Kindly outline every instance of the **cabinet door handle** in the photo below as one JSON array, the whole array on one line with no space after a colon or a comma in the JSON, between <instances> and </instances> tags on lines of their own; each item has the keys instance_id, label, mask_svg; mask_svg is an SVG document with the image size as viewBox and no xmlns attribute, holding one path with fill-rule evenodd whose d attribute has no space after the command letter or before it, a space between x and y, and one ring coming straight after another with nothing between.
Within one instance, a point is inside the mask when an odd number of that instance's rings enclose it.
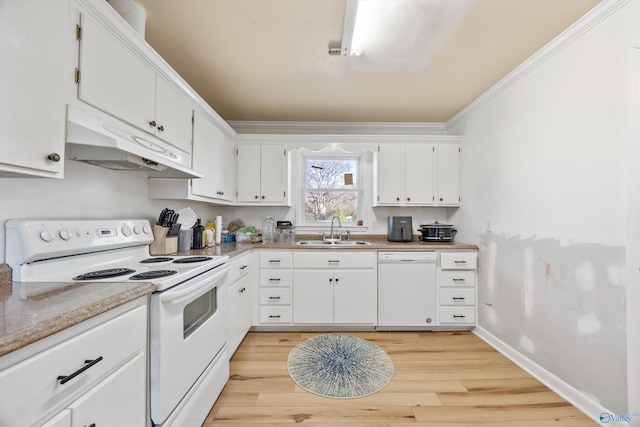
<instances>
[{"instance_id":1,"label":"cabinet door handle","mask_svg":"<svg viewBox=\"0 0 640 427\"><path fill-rule=\"evenodd\" d=\"M396 197L396 201L400 201L400 197Z\"/></svg>"},{"instance_id":2,"label":"cabinet door handle","mask_svg":"<svg viewBox=\"0 0 640 427\"><path fill-rule=\"evenodd\" d=\"M156 127L157 124L155 120L151 120L153 121L149 122L149 125L152 127Z\"/></svg>"},{"instance_id":3,"label":"cabinet door handle","mask_svg":"<svg viewBox=\"0 0 640 427\"><path fill-rule=\"evenodd\" d=\"M328 260L328 263L338 263L341 261L339 260Z\"/></svg>"},{"instance_id":4,"label":"cabinet door handle","mask_svg":"<svg viewBox=\"0 0 640 427\"><path fill-rule=\"evenodd\" d=\"M100 357L92 360L84 360L85 366L84 366L73 373L69 375L61 375L56 378L59 380L61 385L66 383L72 379L79 375L99 362L104 359L101 355Z\"/></svg>"},{"instance_id":5,"label":"cabinet door handle","mask_svg":"<svg viewBox=\"0 0 640 427\"><path fill-rule=\"evenodd\" d=\"M255 199L259 199L259 196L257 195L254 196Z\"/></svg>"},{"instance_id":6,"label":"cabinet door handle","mask_svg":"<svg viewBox=\"0 0 640 427\"><path fill-rule=\"evenodd\" d=\"M279 296L270 296L269 299L272 300L279 300L282 298Z\"/></svg>"},{"instance_id":7,"label":"cabinet door handle","mask_svg":"<svg viewBox=\"0 0 640 427\"><path fill-rule=\"evenodd\" d=\"M161 132L165 131L164 130L164 126L163 125L159 125L157 129Z\"/></svg>"},{"instance_id":8,"label":"cabinet door handle","mask_svg":"<svg viewBox=\"0 0 640 427\"><path fill-rule=\"evenodd\" d=\"M411 198L409 197L407 197L407 201L411 201Z\"/></svg>"},{"instance_id":9,"label":"cabinet door handle","mask_svg":"<svg viewBox=\"0 0 640 427\"><path fill-rule=\"evenodd\" d=\"M52 153L47 156L47 159L53 162L58 162L61 160L61 156L57 153Z\"/></svg>"},{"instance_id":10,"label":"cabinet door handle","mask_svg":"<svg viewBox=\"0 0 640 427\"><path fill-rule=\"evenodd\" d=\"M240 289L239 292L240 293L244 293L246 290L246 288L244 287Z\"/></svg>"},{"instance_id":11,"label":"cabinet door handle","mask_svg":"<svg viewBox=\"0 0 640 427\"><path fill-rule=\"evenodd\" d=\"M263 195L262 194L261 199L265 199L265 196Z\"/></svg>"},{"instance_id":12,"label":"cabinet door handle","mask_svg":"<svg viewBox=\"0 0 640 427\"><path fill-rule=\"evenodd\" d=\"M242 270L246 269L248 266L246 265L241 266L239 269Z\"/></svg>"}]
</instances>

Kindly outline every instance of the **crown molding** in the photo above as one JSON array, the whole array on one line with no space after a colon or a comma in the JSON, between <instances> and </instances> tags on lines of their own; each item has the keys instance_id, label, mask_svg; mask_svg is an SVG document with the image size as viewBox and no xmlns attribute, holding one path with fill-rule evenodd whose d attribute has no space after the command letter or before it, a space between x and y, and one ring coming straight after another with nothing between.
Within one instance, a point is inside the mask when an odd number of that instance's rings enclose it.
<instances>
[{"instance_id":1,"label":"crown molding","mask_svg":"<svg viewBox=\"0 0 640 427\"><path fill-rule=\"evenodd\" d=\"M312 135L447 135L446 123L424 122L306 122L284 121L228 121L229 125L240 135L245 134Z\"/></svg>"},{"instance_id":2,"label":"crown molding","mask_svg":"<svg viewBox=\"0 0 640 427\"><path fill-rule=\"evenodd\" d=\"M535 53L512 71L446 122L446 128L451 129L462 121L471 111L488 102L517 82L595 26L612 14L621 7L630 2L632 0L604 0L596 6L545 46Z\"/></svg>"}]
</instances>

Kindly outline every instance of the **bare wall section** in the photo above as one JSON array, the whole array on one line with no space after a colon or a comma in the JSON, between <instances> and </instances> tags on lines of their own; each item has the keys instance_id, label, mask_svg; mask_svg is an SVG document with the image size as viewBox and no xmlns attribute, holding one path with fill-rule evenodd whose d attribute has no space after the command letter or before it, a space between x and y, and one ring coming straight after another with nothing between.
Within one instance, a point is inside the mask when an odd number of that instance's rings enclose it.
<instances>
[{"instance_id":1,"label":"bare wall section","mask_svg":"<svg viewBox=\"0 0 640 427\"><path fill-rule=\"evenodd\" d=\"M625 137L627 94L633 78L628 72L628 47L639 37L640 6L638 1L630 1L496 96L471 108L456 121L450 132L463 135L463 205L450 219L460 229L456 240L480 244L479 325L500 340L602 406L618 413L639 409L628 408L627 394L626 283L626 167L627 143Z\"/></svg>"}]
</instances>

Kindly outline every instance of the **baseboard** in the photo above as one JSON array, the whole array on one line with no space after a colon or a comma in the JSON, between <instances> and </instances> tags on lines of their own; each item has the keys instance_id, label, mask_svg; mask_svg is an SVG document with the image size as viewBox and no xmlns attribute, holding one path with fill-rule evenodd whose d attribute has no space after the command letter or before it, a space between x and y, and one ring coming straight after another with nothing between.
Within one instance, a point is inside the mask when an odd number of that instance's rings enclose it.
<instances>
[{"instance_id":1,"label":"baseboard","mask_svg":"<svg viewBox=\"0 0 640 427\"><path fill-rule=\"evenodd\" d=\"M628 427L629 423L610 421L604 425L600 421L600 415L604 413L612 414L614 413L603 406L533 361L522 354L486 330L481 327L477 326L472 332L502 354L570 403L590 418L602 425L620 427L624 426Z\"/></svg>"}]
</instances>

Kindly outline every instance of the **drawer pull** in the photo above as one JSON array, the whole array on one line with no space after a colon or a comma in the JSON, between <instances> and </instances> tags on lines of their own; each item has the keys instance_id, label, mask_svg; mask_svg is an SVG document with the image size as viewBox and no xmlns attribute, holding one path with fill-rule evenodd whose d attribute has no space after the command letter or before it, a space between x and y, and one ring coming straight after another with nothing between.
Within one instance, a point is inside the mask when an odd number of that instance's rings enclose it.
<instances>
[{"instance_id":1,"label":"drawer pull","mask_svg":"<svg viewBox=\"0 0 640 427\"><path fill-rule=\"evenodd\" d=\"M269 281L281 281L281 278L269 278Z\"/></svg>"},{"instance_id":2,"label":"drawer pull","mask_svg":"<svg viewBox=\"0 0 640 427\"><path fill-rule=\"evenodd\" d=\"M279 318L282 316L278 315L269 315L269 318Z\"/></svg>"},{"instance_id":3,"label":"drawer pull","mask_svg":"<svg viewBox=\"0 0 640 427\"><path fill-rule=\"evenodd\" d=\"M338 263L341 261L339 260L328 260L328 263Z\"/></svg>"},{"instance_id":4,"label":"drawer pull","mask_svg":"<svg viewBox=\"0 0 640 427\"><path fill-rule=\"evenodd\" d=\"M468 262L465 260L455 260L454 263L457 264L465 264Z\"/></svg>"},{"instance_id":5,"label":"drawer pull","mask_svg":"<svg viewBox=\"0 0 640 427\"><path fill-rule=\"evenodd\" d=\"M279 263L282 261L278 259L279 260L270 260L267 262L272 263Z\"/></svg>"},{"instance_id":6,"label":"drawer pull","mask_svg":"<svg viewBox=\"0 0 640 427\"><path fill-rule=\"evenodd\" d=\"M246 269L248 266L246 265L241 266L239 269L242 270Z\"/></svg>"},{"instance_id":7,"label":"drawer pull","mask_svg":"<svg viewBox=\"0 0 640 427\"><path fill-rule=\"evenodd\" d=\"M279 300L282 298L279 296L269 296L269 300Z\"/></svg>"},{"instance_id":8,"label":"drawer pull","mask_svg":"<svg viewBox=\"0 0 640 427\"><path fill-rule=\"evenodd\" d=\"M451 299L456 300L465 300L465 297L454 297Z\"/></svg>"},{"instance_id":9,"label":"drawer pull","mask_svg":"<svg viewBox=\"0 0 640 427\"><path fill-rule=\"evenodd\" d=\"M463 319L467 317L464 315L453 315L453 317L454 319L459 318Z\"/></svg>"},{"instance_id":10,"label":"drawer pull","mask_svg":"<svg viewBox=\"0 0 640 427\"><path fill-rule=\"evenodd\" d=\"M92 360L84 360L85 366L84 366L73 373L67 376L63 375L57 377L57 380L59 380L61 385L66 383L72 379L79 375L99 362L103 359L102 355L96 359Z\"/></svg>"},{"instance_id":11,"label":"drawer pull","mask_svg":"<svg viewBox=\"0 0 640 427\"><path fill-rule=\"evenodd\" d=\"M452 280L455 282L464 282L467 280L463 278L453 278Z\"/></svg>"},{"instance_id":12,"label":"drawer pull","mask_svg":"<svg viewBox=\"0 0 640 427\"><path fill-rule=\"evenodd\" d=\"M246 287L244 287L240 289L239 292L240 293L244 293L246 291Z\"/></svg>"}]
</instances>

